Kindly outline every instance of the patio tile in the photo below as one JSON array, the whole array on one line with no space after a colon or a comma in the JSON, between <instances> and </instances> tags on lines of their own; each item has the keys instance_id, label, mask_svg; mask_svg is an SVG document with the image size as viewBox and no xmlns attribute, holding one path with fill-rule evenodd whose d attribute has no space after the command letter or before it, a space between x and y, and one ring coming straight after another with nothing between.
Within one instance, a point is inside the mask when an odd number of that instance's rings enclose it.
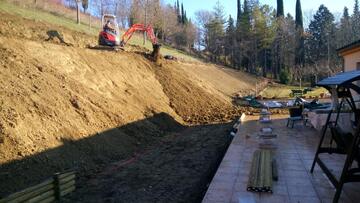
<instances>
[{"instance_id":1,"label":"patio tile","mask_svg":"<svg viewBox=\"0 0 360 203\"><path fill-rule=\"evenodd\" d=\"M289 197L286 195L282 195L266 194L261 194L260 197L260 202L263 203L286 203L290 202Z\"/></svg>"},{"instance_id":2,"label":"patio tile","mask_svg":"<svg viewBox=\"0 0 360 203\"><path fill-rule=\"evenodd\" d=\"M237 167L221 166L220 166L217 171L217 173L226 173L231 174L235 176L237 176L237 175L239 172L239 168Z\"/></svg>"},{"instance_id":3,"label":"patio tile","mask_svg":"<svg viewBox=\"0 0 360 203\"><path fill-rule=\"evenodd\" d=\"M210 190L223 191L232 191L233 189L233 184L229 184L228 182L215 182L215 183L210 185L208 189Z\"/></svg>"},{"instance_id":4,"label":"patio tile","mask_svg":"<svg viewBox=\"0 0 360 203\"><path fill-rule=\"evenodd\" d=\"M231 184L235 182L236 176L237 175L232 175L234 174L223 172L225 173L216 173L216 174L213 179L212 182L225 182Z\"/></svg>"},{"instance_id":5,"label":"patio tile","mask_svg":"<svg viewBox=\"0 0 360 203\"><path fill-rule=\"evenodd\" d=\"M274 184L273 189L273 194L276 195L283 195L288 196L288 190L286 185Z\"/></svg>"},{"instance_id":6,"label":"patio tile","mask_svg":"<svg viewBox=\"0 0 360 203\"><path fill-rule=\"evenodd\" d=\"M248 192L234 192L231 199L231 203L256 203L260 202L260 194L256 193Z\"/></svg>"},{"instance_id":7,"label":"patio tile","mask_svg":"<svg viewBox=\"0 0 360 203\"><path fill-rule=\"evenodd\" d=\"M292 170L305 171L306 169L303 163L302 162L290 163L285 163L287 162L283 163L282 164L283 167L281 167L285 170Z\"/></svg>"},{"instance_id":8,"label":"patio tile","mask_svg":"<svg viewBox=\"0 0 360 203\"><path fill-rule=\"evenodd\" d=\"M295 178L293 177L300 178L308 178L309 176L306 170L285 170L283 173L286 178Z\"/></svg>"},{"instance_id":9,"label":"patio tile","mask_svg":"<svg viewBox=\"0 0 360 203\"><path fill-rule=\"evenodd\" d=\"M232 191L230 190L208 190L211 192L208 192L205 196L203 200L204 203L211 203L215 202L222 203L229 203L231 201Z\"/></svg>"},{"instance_id":10,"label":"patio tile","mask_svg":"<svg viewBox=\"0 0 360 203\"><path fill-rule=\"evenodd\" d=\"M247 176L245 181L244 179L246 178L244 178L238 179L235 183L233 190L236 192L247 192Z\"/></svg>"},{"instance_id":11,"label":"patio tile","mask_svg":"<svg viewBox=\"0 0 360 203\"><path fill-rule=\"evenodd\" d=\"M293 129L286 128L285 124L286 120L276 120L276 116L272 123L264 125L256 121L251 121L242 123L237 134L234 138L204 198L203 202L237 202L270 202L286 202L306 203L311 202L331 202L335 193L335 189L316 163L314 173L310 173L310 170L318 143L319 139L320 133L308 127L304 127L300 125ZM246 191L247 184L251 166L253 154L255 150L259 149L259 139L256 134L261 128L268 126L272 127L278 136L275 140L277 147L274 155L277 161L278 168L279 180L273 183L273 193L255 193ZM339 202L360 202L360 183L346 183ZM332 154L321 154L320 157L329 167L335 174L339 175L344 162L345 156ZM250 120L258 119L253 116ZM251 136L246 139L246 135Z\"/></svg>"},{"instance_id":12,"label":"patio tile","mask_svg":"<svg viewBox=\"0 0 360 203\"><path fill-rule=\"evenodd\" d=\"M289 187L292 186L307 186L312 187L312 183L311 182L308 178L300 177L287 177L286 179L286 183Z\"/></svg>"},{"instance_id":13,"label":"patio tile","mask_svg":"<svg viewBox=\"0 0 360 203\"><path fill-rule=\"evenodd\" d=\"M312 186L294 185L288 185L288 191L290 196L294 196L311 197L317 197L317 195L313 187Z\"/></svg>"},{"instance_id":14,"label":"patio tile","mask_svg":"<svg viewBox=\"0 0 360 203\"><path fill-rule=\"evenodd\" d=\"M333 188L316 187L315 187L315 189L318 195L321 199L331 199L333 198L335 193L335 189Z\"/></svg>"},{"instance_id":15,"label":"patio tile","mask_svg":"<svg viewBox=\"0 0 360 203\"><path fill-rule=\"evenodd\" d=\"M321 203L321 200L319 198L315 197L311 197L295 196L291 196L290 199L290 203Z\"/></svg>"}]
</instances>

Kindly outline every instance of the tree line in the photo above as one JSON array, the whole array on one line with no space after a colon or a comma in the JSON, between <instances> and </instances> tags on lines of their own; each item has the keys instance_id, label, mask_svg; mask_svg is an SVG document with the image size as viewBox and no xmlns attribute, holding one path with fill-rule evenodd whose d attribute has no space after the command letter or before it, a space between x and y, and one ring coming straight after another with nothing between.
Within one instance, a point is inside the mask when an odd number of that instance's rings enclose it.
<instances>
[{"instance_id":1,"label":"tree line","mask_svg":"<svg viewBox=\"0 0 360 203\"><path fill-rule=\"evenodd\" d=\"M336 49L354 41L360 39L360 13L358 0L354 0L353 14L349 16L349 10L345 7L341 18L337 23L334 16L324 4L320 6L312 18L307 28L304 27L301 0L296 0L296 13L295 18L289 14L285 15L283 0L277 0L277 9L273 8L256 0L237 0L237 15L235 20L233 16L225 17L224 8L218 0L212 11L202 10L196 12L196 20L200 33L196 42L199 50L213 62L222 63L234 68L266 77L277 79L284 83L308 81L315 82L321 77L325 77L340 71L343 63L337 54Z\"/></svg>"},{"instance_id":2,"label":"tree line","mask_svg":"<svg viewBox=\"0 0 360 203\"><path fill-rule=\"evenodd\" d=\"M87 12L94 16L100 17L104 14L112 14L116 15L120 26L125 29L132 26L133 24L140 23L146 25L152 25L156 36L164 43L186 51L192 51L195 43L197 29L195 25L188 16L184 7L183 3L180 4L179 0L176 0L173 5L161 3L161 0L63 0L64 5L70 7L77 9L78 12Z\"/></svg>"}]
</instances>

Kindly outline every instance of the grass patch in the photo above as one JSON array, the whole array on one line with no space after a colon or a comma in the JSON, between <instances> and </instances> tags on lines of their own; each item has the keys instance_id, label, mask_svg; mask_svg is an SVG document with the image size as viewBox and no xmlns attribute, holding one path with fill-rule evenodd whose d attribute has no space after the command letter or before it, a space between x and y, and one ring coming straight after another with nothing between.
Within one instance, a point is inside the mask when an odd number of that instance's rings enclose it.
<instances>
[{"instance_id":1,"label":"grass patch","mask_svg":"<svg viewBox=\"0 0 360 203\"><path fill-rule=\"evenodd\" d=\"M91 35L98 35L100 28L99 24L90 28L88 24L82 23L79 25L72 19L66 17L60 14L52 12L48 12L43 10L31 8L24 8L11 3L9 3L3 0L0 0L0 11L15 15L18 15L24 18L42 22L44 22L67 28L75 31L79 31ZM199 59L192 56L186 53L168 46L164 45L161 49L161 53L164 55L172 55L178 58L183 59L189 61L199 61ZM152 45L150 41L147 41L145 45L143 45L143 38L141 34L133 35L133 38L129 42L129 44L141 46L146 48L152 51Z\"/></svg>"},{"instance_id":2,"label":"grass patch","mask_svg":"<svg viewBox=\"0 0 360 203\"><path fill-rule=\"evenodd\" d=\"M92 35L97 35L99 30L99 28L98 27L94 27L90 29L88 25L86 24L81 24L79 25L73 20L60 15L56 15L52 13L44 11L37 9L22 8L22 7L3 1L0 1L0 11L5 12L11 14L20 16L24 18L42 22L53 24L58 26L62 26L69 29L76 31L84 32L84 33Z\"/></svg>"},{"instance_id":3,"label":"grass patch","mask_svg":"<svg viewBox=\"0 0 360 203\"><path fill-rule=\"evenodd\" d=\"M298 86L294 86L278 85L271 85L267 87L261 92L260 91L260 95L265 98L274 98L278 99L285 98L289 98L292 91L290 90L296 90L300 89ZM325 94L329 92L324 88L320 87L316 87L318 88L314 88L313 91L309 91L307 94L303 95L305 98L316 97L320 97L321 94ZM300 90L304 90L306 88L304 87Z\"/></svg>"}]
</instances>

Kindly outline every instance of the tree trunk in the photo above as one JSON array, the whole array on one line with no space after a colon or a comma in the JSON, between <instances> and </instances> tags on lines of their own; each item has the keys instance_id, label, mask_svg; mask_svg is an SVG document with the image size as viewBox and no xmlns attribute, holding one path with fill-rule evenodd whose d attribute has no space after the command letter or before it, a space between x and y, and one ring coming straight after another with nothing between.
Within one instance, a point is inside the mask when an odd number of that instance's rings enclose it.
<instances>
[{"instance_id":1,"label":"tree trunk","mask_svg":"<svg viewBox=\"0 0 360 203\"><path fill-rule=\"evenodd\" d=\"M77 15L77 24L80 24L80 9L79 2L80 1L76 0Z\"/></svg>"},{"instance_id":2,"label":"tree trunk","mask_svg":"<svg viewBox=\"0 0 360 203\"><path fill-rule=\"evenodd\" d=\"M89 11L89 29L91 29L91 13Z\"/></svg>"},{"instance_id":3,"label":"tree trunk","mask_svg":"<svg viewBox=\"0 0 360 203\"><path fill-rule=\"evenodd\" d=\"M264 52L265 52L264 56L265 62L263 68L263 75L262 73L263 77L266 77L267 69L267 51L265 48Z\"/></svg>"}]
</instances>

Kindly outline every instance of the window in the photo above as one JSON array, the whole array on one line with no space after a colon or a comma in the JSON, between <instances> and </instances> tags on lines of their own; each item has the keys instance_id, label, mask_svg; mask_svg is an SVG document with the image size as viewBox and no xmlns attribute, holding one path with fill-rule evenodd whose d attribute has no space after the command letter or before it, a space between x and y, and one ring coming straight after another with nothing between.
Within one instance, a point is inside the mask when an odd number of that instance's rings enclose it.
<instances>
[{"instance_id":1,"label":"window","mask_svg":"<svg viewBox=\"0 0 360 203\"><path fill-rule=\"evenodd\" d=\"M357 67L356 65L357 70L360 70L360 62L357 62Z\"/></svg>"}]
</instances>

